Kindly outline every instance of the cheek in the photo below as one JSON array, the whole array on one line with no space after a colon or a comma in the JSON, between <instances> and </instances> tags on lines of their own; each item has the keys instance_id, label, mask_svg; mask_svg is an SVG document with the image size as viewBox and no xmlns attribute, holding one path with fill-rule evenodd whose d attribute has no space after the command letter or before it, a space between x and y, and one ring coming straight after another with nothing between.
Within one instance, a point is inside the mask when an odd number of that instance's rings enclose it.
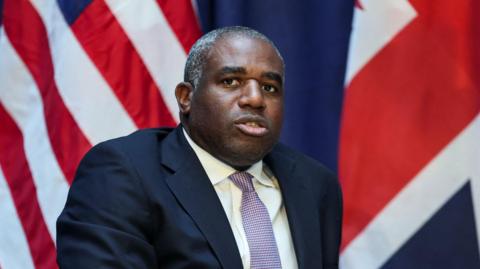
<instances>
[{"instance_id":1,"label":"cheek","mask_svg":"<svg viewBox=\"0 0 480 269\"><path fill-rule=\"evenodd\" d=\"M237 103L235 100L235 96L231 94L225 94L222 96L216 96L218 97L214 100L215 101L210 103L210 109L212 113L212 118L214 118L220 122L222 122L226 124L232 121L232 117L238 112L237 109L238 108Z\"/></svg>"},{"instance_id":2,"label":"cheek","mask_svg":"<svg viewBox=\"0 0 480 269\"><path fill-rule=\"evenodd\" d=\"M202 117L202 123L204 128L216 128L219 133L223 133L228 126L231 120L230 117L231 113L230 109L220 102L212 102L210 103L205 103L201 109Z\"/></svg>"},{"instance_id":3,"label":"cheek","mask_svg":"<svg viewBox=\"0 0 480 269\"><path fill-rule=\"evenodd\" d=\"M216 103L215 98L210 95L212 94L201 93L201 96L200 94L194 97L196 97L196 98L192 100L191 109L192 116L197 119L201 119L203 121L201 122L207 121L213 117L214 115L215 117Z\"/></svg>"},{"instance_id":4,"label":"cheek","mask_svg":"<svg viewBox=\"0 0 480 269\"><path fill-rule=\"evenodd\" d=\"M270 105L268 111L268 115L272 122L272 124L274 124L277 126L281 126L281 125L283 121L283 105L280 103L274 103Z\"/></svg>"}]
</instances>

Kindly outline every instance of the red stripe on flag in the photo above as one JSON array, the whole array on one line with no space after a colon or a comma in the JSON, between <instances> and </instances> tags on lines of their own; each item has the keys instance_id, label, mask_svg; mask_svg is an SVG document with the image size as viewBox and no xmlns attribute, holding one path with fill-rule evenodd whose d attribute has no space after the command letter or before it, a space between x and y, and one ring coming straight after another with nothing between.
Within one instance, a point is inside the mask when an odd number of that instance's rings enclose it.
<instances>
[{"instance_id":1,"label":"red stripe on flag","mask_svg":"<svg viewBox=\"0 0 480 269\"><path fill-rule=\"evenodd\" d=\"M13 46L25 64L32 75L39 89L43 102L49 138L51 143L57 160L67 180L71 183L78 164L82 157L91 146L89 142L86 138L68 110L62 100L54 80L54 69L45 27L42 22L40 17L28 0L6 0L4 4L4 28Z\"/></svg>"},{"instance_id":2,"label":"red stripe on flag","mask_svg":"<svg viewBox=\"0 0 480 269\"><path fill-rule=\"evenodd\" d=\"M480 80L478 74L480 67L480 59L478 51L480 44L480 25L472 9L477 0L454 2L447 0L441 0L433 2L414 1L419 16L379 53L356 75L346 92L341 134L339 170L342 181L345 203L345 214L343 238L345 247L399 191L462 130L467 126L480 111ZM418 8L420 2L425 8Z\"/></svg>"},{"instance_id":3,"label":"red stripe on flag","mask_svg":"<svg viewBox=\"0 0 480 269\"><path fill-rule=\"evenodd\" d=\"M201 35L201 31L199 26L197 22L197 18L192 6L191 0L179 0L175 1L165 0L156 0L171 27L182 45L184 49L187 54L195 42Z\"/></svg>"},{"instance_id":4,"label":"red stripe on flag","mask_svg":"<svg viewBox=\"0 0 480 269\"><path fill-rule=\"evenodd\" d=\"M112 89L114 93L130 115L139 128L166 126L175 126L176 124L161 95L159 90L138 53L122 28L104 1L93 1L82 13L71 27L79 41L96 66Z\"/></svg>"},{"instance_id":5,"label":"red stripe on flag","mask_svg":"<svg viewBox=\"0 0 480 269\"><path fill-rule=\"evenodd\" d=\"M56 261L56 253L54 244L51 238L42 215L37 197L36 190L23 147L23 137L18 127L5 109L0 103L0 147L3 151L0 155L0 163L12 196L14 204L27 239L29 248L35 267L41 269L46 269L57 268Z\"/></svg>"}]
</instances>

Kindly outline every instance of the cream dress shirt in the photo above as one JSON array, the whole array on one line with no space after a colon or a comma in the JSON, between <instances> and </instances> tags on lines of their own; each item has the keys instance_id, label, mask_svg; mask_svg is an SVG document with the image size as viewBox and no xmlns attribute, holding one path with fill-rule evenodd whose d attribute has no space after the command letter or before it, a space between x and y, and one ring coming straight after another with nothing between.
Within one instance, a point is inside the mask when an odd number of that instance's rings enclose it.
<instances>
[{"instance_id":1,"label":"cream dress shirt","mask_svg":"<svg viewBox=\"0 0 480 269\"><path fill-rule=\"evenodd\" d=\"M243 225L240 211L242 191L227 177L237 171L235 169L219 160L214 157L199 146L189 137L185 130L183 130L185 137L199 159L219 198L227 217L234 235L244 268L250 269L250 256L248 244ZM250 167L247 171L254 177L253 181L255 189L261 200L266 206L272 223L273 229L279 252L282 268L289 269L294 269L298 268L292 239L286 212L277 180L269 169L263 163L263 161L259 161Z\"/></svg>"}]
</instances>

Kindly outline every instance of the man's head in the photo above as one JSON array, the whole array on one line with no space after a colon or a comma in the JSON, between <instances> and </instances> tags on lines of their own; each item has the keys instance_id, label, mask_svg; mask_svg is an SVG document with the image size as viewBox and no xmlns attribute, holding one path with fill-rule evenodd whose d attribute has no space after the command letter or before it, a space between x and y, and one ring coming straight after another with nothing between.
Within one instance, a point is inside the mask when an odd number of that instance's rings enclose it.
<instances>
[{"instance_id":1,"label":"man's head","mask_svg":"<svg viewBox=\"0 0 480 269\"><path fill-rule=\"evenodd\" d=\"M263 158L272 148L278 140L282 124L283 100L284 62L279 52L270 40L263 35L249 28L243 27L228 27L209 32L194 44L188 57L185 69L185 81L176 86L176 95L180 110L181 121L191 138L200 146L217 158L238 169L244 169Z\"/></svg>"}]
</instances>

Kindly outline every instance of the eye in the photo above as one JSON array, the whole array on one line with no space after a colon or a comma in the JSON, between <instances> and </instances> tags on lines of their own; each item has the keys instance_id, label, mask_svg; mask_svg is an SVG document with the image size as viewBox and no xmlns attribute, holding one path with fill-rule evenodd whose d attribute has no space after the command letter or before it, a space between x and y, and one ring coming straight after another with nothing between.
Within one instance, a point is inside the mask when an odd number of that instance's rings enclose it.
<instances>
[{"instance_id":1,"label":"eye","mask_svg":"<svg viewBox=\"0 0 480 269\"><path fill-rule=\"evenodd\" d=\"M267 92L271 92L270 93L276 92L278 91L276 87L271 85L264 85L262 86L262 90L263 90Z\"/></svg>"},{"instance_id":2,"label":"eye","mask_svg":"<svg viewBox=\"0 0 480 269\"><path fill-rule=\"evenodd\" d=\"M222 84L227 87L235 87L240 85L240 81L237 79L232 78L222 79Z\"/></svg>"}]
</instances>

